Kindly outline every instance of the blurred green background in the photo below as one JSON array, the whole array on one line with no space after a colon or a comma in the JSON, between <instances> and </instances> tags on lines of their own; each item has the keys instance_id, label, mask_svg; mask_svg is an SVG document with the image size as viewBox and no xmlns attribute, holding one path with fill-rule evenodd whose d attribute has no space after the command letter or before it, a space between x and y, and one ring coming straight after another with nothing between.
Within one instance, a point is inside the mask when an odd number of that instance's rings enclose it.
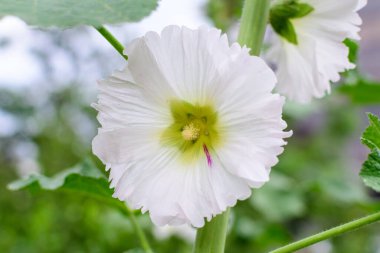
<instances>
[{"instance_id":1,"label":"blurred green background","mask_svg":"<svg viewBox=\"0 0 380 253\"><path fill-rule=\"evenodd\" d=\"M44 31L28 28L27 34L40 38L42 44L21 52L37 58L45 76L43 80L35 79L32 85L13 87L12 81L1 80L0 90L0 252L20 253L93 252L139 252L139 243L128 217L102 202L89 196L64 192L20 191L9 191L6 187L10 182L33 173L41 173L50 176L90 158L101 170L103 166L91 153L91 140L97 129L96 112L89 105L96 100L95 79L106 76L115 68L122 66L122 61L108 48L99 48L98 44L91 42L88 47L76 40L94 36L86 27L62 31L54 30ZM365 112L369 111L379 115L380 109L379 105L354 101L342 93L337 85L330 96L306 106L291 104L286 105L284 116L294 133L280 158L279 164L273 168L271 181L262 188L254 191L251 199L239 203L233 210L226 252L231 253L265 252L295 240L375 211L380 209L380 196L364 187L358 175L361 165L368 152L360 143L360 136L367 124ZM377 224L308 248L301 252L372 253L380 252L380 226ZM138 219L147 234L155 252L190 252L194 233L190 228L172 229L159 229L153 227L147 215L138 215ZM380 11L380 4L370 1L371 6L363 14L369 25L364 27L362 48L359 55L361 70L376 80L379 62L370 57L380 52L378 30L380 23L374 10ZM203 12L215 25L233 36L236 29L242 3L235 0L211 0L202 4ZM7 36L4 31L0 37L0 56L21 38ZM345 74L347 82L354 86L358 78L356 73ZM61 62L62 57L70 64L71 74L59 73L61 68L67 69ZM23 61L27 68L34 68L33 64ZM23 70L13 74L23 76ZM10 50L20 50L16 47Z\"/></svg>"}]
</instances>

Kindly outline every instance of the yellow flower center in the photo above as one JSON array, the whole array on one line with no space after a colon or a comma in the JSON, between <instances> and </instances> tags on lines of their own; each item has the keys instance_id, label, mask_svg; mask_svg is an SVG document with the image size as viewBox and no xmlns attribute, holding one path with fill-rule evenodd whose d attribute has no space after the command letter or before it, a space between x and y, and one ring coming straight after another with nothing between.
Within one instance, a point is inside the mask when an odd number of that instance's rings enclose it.
<instances>
[{"instance_id":1,"label":"yellow flower center","mask_svg":"<svg viewBox=\"0 0 380 253\"><path fill-rule=\"evenodd\" d=\"M213 107L209 105L194 105L184 101L178 100L174 100L170 102L170 107L173 121L161 135L161 141L162 145L176 147L181 154L181 156L186 163L200 159L201 157L205 157L210 167L212 163L212 155L210 151L220 144L220 127L218 121L218 116Z\"/></svg>"}]
</instances>

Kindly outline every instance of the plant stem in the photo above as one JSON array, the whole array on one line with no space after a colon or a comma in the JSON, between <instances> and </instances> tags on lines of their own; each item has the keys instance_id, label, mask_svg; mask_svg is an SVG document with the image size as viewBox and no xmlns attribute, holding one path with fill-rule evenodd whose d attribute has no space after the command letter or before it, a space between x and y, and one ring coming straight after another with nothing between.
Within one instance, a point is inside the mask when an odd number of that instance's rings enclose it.
<instances>
[{"instance_id":1,"label":"plant stem","mask_svg":"<svg viewBox=\"0 0 380 253\"><path fill-rule=\"evenodd\" d=\"M128 56L124 54L123 55L124 48L122 44L103 26L99 26L101 27L95 27L96 30L112 45L119 53L125 60L128 60Z\"/></svg>"},{"instance_id":2,"label":"plant stem","mask_svg":"<svg viewBox=\"0 0 380 253\"><path fill-rule=\"evenodd\" d=\"M206 223L205 226L197 230L196 240L194 249L193 253L223 253L224 251L226 237L228 224L229 214L229 207L225 212L214 217L211 221Z\"/></svg>"},{"instance_id":3,"label":"plant stem","mask_svg":"<svg viewBox=\"0 0 380 253\"><path fill-rule=\"evenodd\" d=\"M270 252L271 253L284 253L293 252L297 250L301 249L319 242L328 239L342 234L362 227L369 224L376 222L380 220L380 212L374 214L366 216L351 222L338 226L328 230L309 237L303 239L280 248Z\"/></svg>"},{"instance_id":4,"label":"plant stem","mask_svg":"<svg viewBox=\"0 0 380 253\"><path fill-rule=\"evenodd\" d=\"M251 49L250 54L258 56L260 53L268 20L269 14L270 0L245 0L242 15L239 34L238 38L238 42L243 46L244 45Z\"/></svg>"},{"instance_id":5,"label":"plant stem","mask_svg":"<svg viewBox=\"0 0 380 253\"><path fill-rule=\"evenodd\" d=\"M125 206L125 211L127 215L128 215L133 226L140 240L141 245L145 252L146 253L153 253L153 252L145 235L136 218L132 210L127 206Z\"/></svg>"}]
</instances>

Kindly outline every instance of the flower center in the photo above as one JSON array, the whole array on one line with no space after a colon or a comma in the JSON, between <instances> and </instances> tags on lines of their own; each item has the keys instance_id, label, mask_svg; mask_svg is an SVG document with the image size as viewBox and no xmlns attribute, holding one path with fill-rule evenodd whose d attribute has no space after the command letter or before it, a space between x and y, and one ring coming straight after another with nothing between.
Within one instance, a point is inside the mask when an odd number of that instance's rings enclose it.
<instances>
[{"instance_id":1,"label":"flower center","mask_svg":"<svg viewBox=\"0 0 380 253\"><path fill-rule=\"evenodd\" d=\"M175 147L181 152L181 156L185 162L194 161L204 157L210 167L212 163L212 154L211 150L220 143L220 139L217 113L214 110L211 105L194 105L185 101L177 100L172 100L170 104L171 113L173 121L171 125L167 127L161 136L161 144L168 146Z\"/></svg>"},{"instance_id":2,"label":"flower center","mask_svg":"<svg viewBox=\"0 0 380 253\"><path fill-rule=\"evenodd\" d=\"M182 131L182 136L184 140L189 141L194 141L198 139L200 135L201 128L197 125L196 125L192 122L187 125L185 125Z\"/></svg>"}]
</instances>

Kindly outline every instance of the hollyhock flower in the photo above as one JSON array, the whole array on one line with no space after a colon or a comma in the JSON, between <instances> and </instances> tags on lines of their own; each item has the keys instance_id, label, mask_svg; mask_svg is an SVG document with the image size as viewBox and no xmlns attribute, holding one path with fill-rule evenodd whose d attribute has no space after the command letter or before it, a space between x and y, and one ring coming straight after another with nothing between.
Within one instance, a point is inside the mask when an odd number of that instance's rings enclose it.
<instances>
[{"instance_id":1,"label":"hollyhock flower","mask_svg":"<svg viewBox=\"0 0 380 253\"><path fill-rule=\"evenodd\" d=\"M362 22L357 12L360 9L366 4L366 0L347 0L341 1L319 0L287 0L280 3L277 0L271 9L270 22L275 33L273 37L273 45L267 56L270 61L277 65L277 72L278 82L277 91L285 95L290 99L300 102L309 102L313 97L320 98L330 91L330 81L335 82L339 81L340 77L339 73L356 66L348 61L348 49L343 42L346 38L356 39L360 39L358 33L360 29L359 26Z\"/></svg>"},{"instance_id":2,"label":"hollyhock flower","mask_svg":"<svg viewBox=\"0 0 380 253\"><path fill-rule=\"evenodd\" d=\"M129 56L128 65L123 71L114 73L111 77L99 83L99 101L94 106L99 112L98 117L101 127L98 134L93 141L93 151L110 169L111 186L115 188L114 196L126 202L133 208L148 211L154 223L158 225L177 225L186 223L201 228L206 220L222 212L228 207L235 205L236 201L248 198L251 194L251 187L258 188L268 181L270 168L277 163L277 156L283 151L284 139L291 134L283 131L287 124L281 119L284 98L276 94L271 93L276 81L274 73L260 58L249 55L249 50L235 43L230 47L225 35L221 36L220 31L212 28L203 28L195 30L170 25L159 34L150 31L143 37L135 40L126 48L125 53Z\"/></svg>"}]
</instances>

